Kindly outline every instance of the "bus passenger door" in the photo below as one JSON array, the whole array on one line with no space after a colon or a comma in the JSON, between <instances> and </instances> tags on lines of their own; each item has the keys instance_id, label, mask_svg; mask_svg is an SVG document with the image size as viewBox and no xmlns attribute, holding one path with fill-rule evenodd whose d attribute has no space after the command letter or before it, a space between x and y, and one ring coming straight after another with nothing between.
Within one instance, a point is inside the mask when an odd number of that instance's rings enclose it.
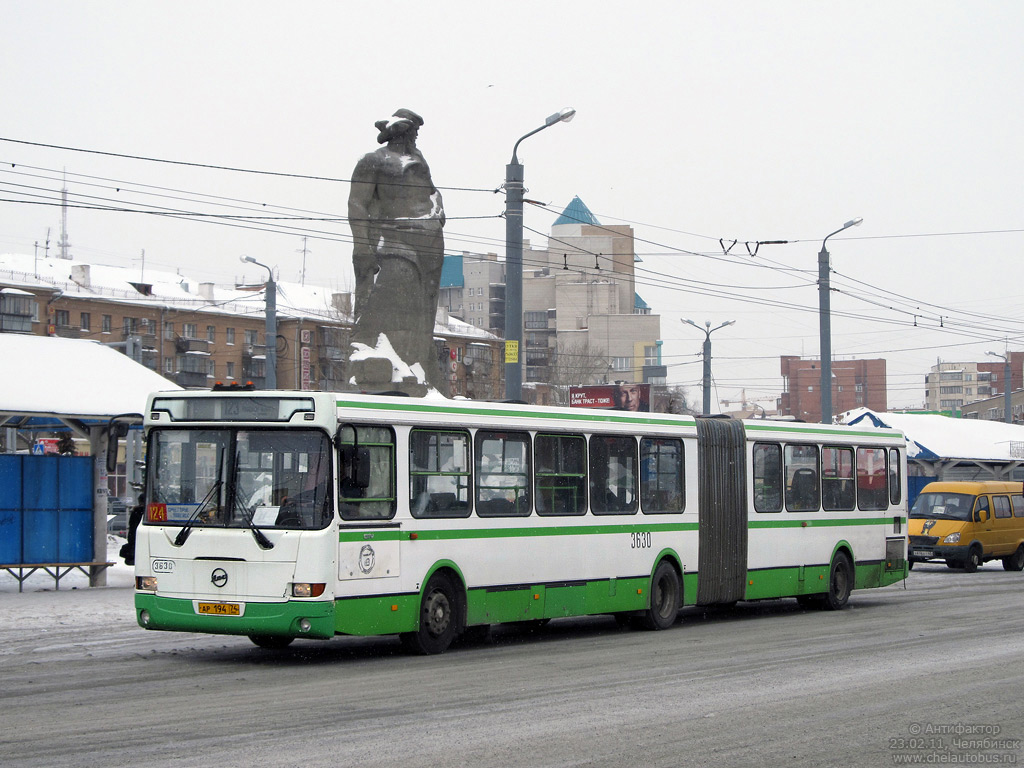
<instances>
[{"instance_id":1,"label":"bus passenger door","mask_svg":"<svg viewBox=\"0 0 1024 768\"><path fill-rule=\"evenodd\" d=\"M742 421L730 419L697 418L698 448L698 500L699 512L698 587L697 604L730 603L744 599L746 590L748 541L745 436Z\"/></svg>"}]
</instances>

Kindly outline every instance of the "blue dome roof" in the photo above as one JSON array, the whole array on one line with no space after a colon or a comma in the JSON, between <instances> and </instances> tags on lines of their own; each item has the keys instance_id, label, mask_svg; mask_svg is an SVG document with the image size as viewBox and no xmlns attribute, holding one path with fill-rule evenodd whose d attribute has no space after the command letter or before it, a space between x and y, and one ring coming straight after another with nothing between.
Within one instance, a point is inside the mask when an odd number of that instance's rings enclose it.
<instances>
[{"instance_id":1,"label":"blue dome roof","mask_svg":"<svg viewBox=\"0 0 1024 768\"><path fill-rule=\"evenodd\" d=\"M578 196L575 196L571 202L554 223L553 226L568 224L583 224L600 225L600 223L593 214Z\"/></svg>"}]
</instances>

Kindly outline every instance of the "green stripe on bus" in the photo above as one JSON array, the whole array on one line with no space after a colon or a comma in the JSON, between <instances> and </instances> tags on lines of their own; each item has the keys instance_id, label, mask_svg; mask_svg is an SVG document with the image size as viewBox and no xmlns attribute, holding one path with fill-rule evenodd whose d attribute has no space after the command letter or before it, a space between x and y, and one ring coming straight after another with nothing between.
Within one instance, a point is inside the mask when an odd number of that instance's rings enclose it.
<instances>
[{"instance_id":1,"label":"green stripe on bus","mask_svg":"<svg viewBox=\"0 0 1024 768\"><path fill-rule=\"evenodd\" d=\"M484 539L585 535L603 535L639 532L658 533L699 530L699 524L694 522L668 524L660 523L612 524L584 526L524 527L509 528L426 530L368 530L340 531L338 542L380 541L408 540L413 533L417 540L431 540ZM749 520L748 529L811 527L833 527L879 525L892 525L894 517L873 517L869 518ZM900 518L901 525L905 524L906 518Z\"/></svg>"},{"instance_id":2,"label":"green stripe on bus","mask_svg":"<svg viewBox=\"0 0 1024 768\"><path fill-rule=\"evenodd\" d=\"M642 424L679 427L694 427L695 421L687 418L669 419L657 416L641 416L625 415L626 412L606 411L599 409L582 409L575 411L567 409L563 412L519 412L506 409L490 407L484 408L469 408L452 405L435 405L416 403L382 403L338 400L335 404L339 407L365 410L417 412L426 414L469 415L522 418L533 418L560 421L602 421L612 423Z\"/></svg>"},{"instance_id":3,"label":"green stripe on bus","mask_svg":"<svg viewBox=\"0 0 1024 768\"><path fill-rule=\"evenodd\" d=\"M872 518L812 519L796 519L750 520L748 528L752 529L769 528L817 527L831 527L877 525L889 525L894 523L894 517L870 517ZM906 520L904 518L900 518L901 524Z\"/></svg>"},{"instance_id":4,"label":"green stripe on bus","mask_svg":"<svg viewBox=\"0 0 1024 768\"><path fill-rule=\"evenodd\" d=\"M877 437L897 438L904 436L897 431L879 428L873 428L869 431L852 428L848 427L844 429L826 428L822 426L813 427L807 426L795 426L787 425L783 427L748 423L744 424L746 430L754 432L765 431L775 432L780 430L792 433L802 433L818 435L832 435L845 437L854 436L879 438Z\"/></svg>"},{"instance_id":5,"label":"green stripe on bus","mask_svg":"<svg viewBox=\"0 0 1024 768\"><path fill-rule=\"evenodd\" d=\"M472 529L385 531L372 531L360 530L349 532L342 530L339 536L339 542L407 540L414 533L419 540L489 539L578 535L602 535L637 532L647 532L658 533L682 531L696 531L699 525L694 522L667 524L644 523L630 524L583 526L532 527Z\"/></svg>"},{"instance_id":6,"label":"green stripe on bus","mask_svg":"<svg viewBox=\"0 0 1024 768\"><path fill-rule=\"evenodd\" d=\"M594 409L565 410L560 412L517 411L495 407L470 408L447 404L435 405L415 402L382 404L371 402L336 400L337 407L366 410L415 412L429 414L474 415L522 418L533 418L557 421L602 421L610 423L640 424L679 427L694 427L696 423L693 418L681 417L670 419L655 415L638 416L629 412L605 411ZM838 429L821 426L798 426L785 422L775 422L763 425L747 422L744 427L752 432L779 431L820 435L871 437L902 437L898 431L876 428L870 430Z\"/></svg>"}]
</instances>

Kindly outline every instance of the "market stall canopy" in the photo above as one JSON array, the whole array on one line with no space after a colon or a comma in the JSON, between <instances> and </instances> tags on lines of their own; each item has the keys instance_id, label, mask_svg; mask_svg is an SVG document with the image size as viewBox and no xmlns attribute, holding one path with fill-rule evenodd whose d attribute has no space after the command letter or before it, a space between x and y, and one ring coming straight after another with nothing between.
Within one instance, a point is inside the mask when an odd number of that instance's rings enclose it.
<instances>
[{"instance_id":1,"label":"market stall canopy","mask_svg":"<svg viewBox=\"0 0 1024 768\"><path fill-rule=\"evenodd\" d=\"M882 413L860 408L843 414L843 422L850 425L865 424L898 429L904 432L908 444L907 457L913 459L955 459L991 462L1019 462L1024 456L1024 426L973 419L961 419L935 414Z\"/></svg>"}]
</instances>

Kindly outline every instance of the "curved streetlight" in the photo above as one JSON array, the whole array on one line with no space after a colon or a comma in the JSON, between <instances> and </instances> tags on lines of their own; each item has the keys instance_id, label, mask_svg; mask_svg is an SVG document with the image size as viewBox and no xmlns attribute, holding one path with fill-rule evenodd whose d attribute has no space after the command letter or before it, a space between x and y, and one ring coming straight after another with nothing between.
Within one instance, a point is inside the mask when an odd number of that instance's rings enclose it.
<instances>
[{"instance_id":1,"label":"curved streetlight","mask_svg":"<svg viewBox=\"0 0 1024 768\"><path fill-rule=\"evenodd\" d=\"M988 351L985 354L1000 358L1004 361L1004 381L1003 385L1004 393L1004 421L1007 423L1012 423L1011 393L1012 387L1012 374L1010 357L1008 351L1006 355L994 352Z\"/></svg>"},{"instance_id":2,"label":"curved streetlight","mask_svg":"<svg viewBox=\"0 0 1024 768\"><path fill-rule=\"evenodd\" d=\"M510 162L506 167L505 187L506 197L506 243L505 384L506 399L522 400L522 368L520 360L523 330L522 293L523 283L522 268L523 216L523 167L517 157L517 151L520 143L527 138L557 123L571 121L575 115L575 109L566 108L546 118L545 124L525 134L516 141Z\"/></svg>"},{"instance_id":3,"label":"curved streetlight","mask_svg":"<svg viewBox=\"0 0 1024 768\"><path fill-rule=\"evenodd\" d=\"M847 222L840 228L825 237L818 258L819 315L821 377L820 391L821 411L821 423L832 424L832 392L830 308L830 262L826 244L830 237L851 227L860 225L863 220L860 216Z\"/></svg>"},{"instance_id":4,"label":"curved streetlight","mask_svg":"<svg viewBox=\"0 0 1024 768\"><path fill-rule=\"evenodd\" d=\"M711 329L711 321L706 321L703 327L689 319L682 319L682 323L690 325L705 333L705 340L703 346L703 416L710 416L711 390L711 333L721 328L735 324L734 320L727 321Z\"/></svg>"},{"instance_id":5,"label":"curved streetlight","mask_svg":"<svg viewBox=\"0 0 1024 768\"><path fill-rule=\"evenodd\" d=\"M268 271L268 279L265 285L266 289L265 299L266 303L265 312L265 342L266 348L265 363L266 367L265 376L265 389L277 389L277 361L276 348L277 328L276 305L276 285L271 268L248 255L242 255L239 260L245 263L251 263L264 268Z\"/></svg>"}]
</instances>

